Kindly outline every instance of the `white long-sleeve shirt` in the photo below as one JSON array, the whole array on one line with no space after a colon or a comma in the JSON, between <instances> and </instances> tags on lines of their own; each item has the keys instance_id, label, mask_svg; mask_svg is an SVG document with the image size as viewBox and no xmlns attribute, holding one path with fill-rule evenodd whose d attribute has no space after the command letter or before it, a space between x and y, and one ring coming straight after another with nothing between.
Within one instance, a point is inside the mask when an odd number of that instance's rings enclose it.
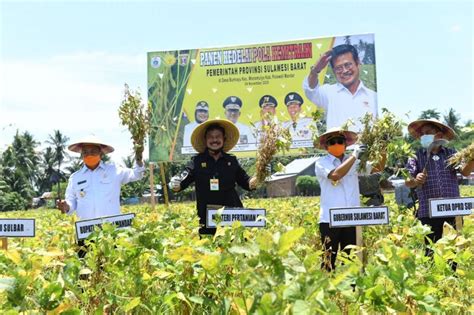
<instances>
[{"instance_id":1,"label":"white long-sleeve shirt","mask_svg":"<svg viewBox=\"0 0 474 315\"><path fill-rule=\"evenodd\" d=\"M303 87L306 97L318 106L325 110L326 118L327 128L340 127L347 122L348 119L352 119L355 125L348 128L352 131L357 132L361 131L362 125L359 119L364 116L367 112L371 113L376 117L378 116L377 93L366 87L361 80L355 93L353 94L345 87L341 83L331 84L317 84L314 89L309 88L308 76L303 82Z\"/></svg>"},{"instance_id":2,"label":"white long-sleeve shirt","mask_svg":"<svg viewBox=\"0 0 474 315\"><path fill-rule=\"evenodd\" d=\"M145 170L144 166L140 167L135 164L134 169L124 168L111 163L106 164L101 161L99 165L95 170L91 170L85 166L71 175L66 191L66 201L70 208L68 214L76 213L81 220L120 214L120 195L121 185L134 181L140 180L143 176Z\"/></svg>"},{"instance_id":3,"label":"white long-sleeve shirt","mask_svg":"<svg viewBox=\"0 0 474 315\"><path fill-rule=\"evenodd\" d=\"M359 163L359 159L354 163L346 175L340 179L337 183L334 183L328 176L330 172L342 164L340 160L332 155L328 154L317 159L315 166L315 172L321 188L320 209L320 214L319 223L330 223L329 209L340 207L355 207L360 206L359 188L357 167ZM345 155L343 161L350 157L350 155Z\"/></svg>"}]
</instances>

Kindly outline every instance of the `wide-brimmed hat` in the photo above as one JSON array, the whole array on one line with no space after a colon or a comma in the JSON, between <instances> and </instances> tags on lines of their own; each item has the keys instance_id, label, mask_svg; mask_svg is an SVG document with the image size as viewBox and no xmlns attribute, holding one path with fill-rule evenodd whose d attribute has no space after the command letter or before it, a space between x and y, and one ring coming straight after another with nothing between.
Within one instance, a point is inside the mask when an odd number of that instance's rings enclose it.
<instances>
[{"instance_id":1,"label":"wide-brimmed hat","mask_svg":"<svg viewBox=\"0 0 474 315\"><path fill-rule=\"evenodd\" d=\"M430 124L435 126L439 128L444 135L444 136L447 140L451 140L455 138L456 137L456 133L455 132L452 128L436 119L420 119L410 123L408 126L408 130L411 136L417 139L421 137L422 136L421 131L422 127L425 125Z\"/></svg>"},{"instance_id":2,"label":"wide-brimmed hat","mask_svg":"<svg viewBox=\"0 0 474 315\"><path fill-rule=\"evenodd\" d=\"M319 147L321 148L325 148L327 140L334 137L341 136L345 138L346 146L350 146L356 142L358 137L357 133L348 130L344 130L339 127L333 127L328 130L319 137Z\"/></svg>"},{"instance_id":3,"label":"wide-brimmed hat","mask_svg":"<svg viewBox=\"0 0 474 315\"><path fill-rule=\"evenodd\" d=\"M70 145L68 147L69 150L74 152L81 153L82 147L85 145L95 145L100 146L102 153L106 154L114 151L113 147L107 144L106 144L93 134L82 139L81 140Z\"/></svg>"},{"instance_id":4,"label":"wide-brimmed hat","mask_svg":"<svg viewBox=\"0 0 474 315\"><path fill-rule=\"evenodd\" d=\"M193 147L197 152L202 153L206 150L207 147L205 137L206 131L210 125L217 125L223 128L225 132L225 139L223 147L223 151L226 152L230 151L239 141L240 134L238 129L231 121L223 119L213 119L202 123L195 128L191 136L191 143Z\"/></svg>"}]
</instances>

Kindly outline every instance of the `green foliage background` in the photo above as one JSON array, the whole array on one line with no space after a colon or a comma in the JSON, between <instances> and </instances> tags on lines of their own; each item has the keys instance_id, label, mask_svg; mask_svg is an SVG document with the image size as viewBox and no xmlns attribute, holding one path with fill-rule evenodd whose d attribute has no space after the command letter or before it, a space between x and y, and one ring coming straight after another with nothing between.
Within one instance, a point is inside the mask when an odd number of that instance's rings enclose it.
<instances>
[{"instance_id":1,"label":"green foliage background","mask_svg":"<svg viewBox=\"0 0 474 315\"><path fill-rule=\"evenodd\" d=\"M36 217L37 238L9 239L9 251L0 251L0 310L1 314L34 313L68 314L91 313L175 314L335 314L384 313L473 313L472 292L474 277L474 216L465 217L463 231L459 234L447 226L445 232L445 237L433 246L435 256L432 260L424 256L424 237L429 231L414 218L411 210L395 205L393 195L389 194L386 201L390 209L390 225L365 227L364 234L366 256L365 269L355 257L339 256L337 270L330 274L321 270L322 253L318 227L319 197L301 197L278 199L249 199L244 202L246 207L265 207L268 211L267 229L245 229L237 224L229 228L219 228L215 237L199 238L195 203L173 203L169 209L159 206L153 213L148 206L125 206L122 212L135 212L137 216L131 229L119 231L109 226L91 236L90 252L83 261L77 258L72 219L56 210L36 210L5 213L11 217ZM462 187L462 195L474 196L474 187ZM458 262L458 269L453 272L448 262L453 259Z\"/></svg>"}]
</instances>

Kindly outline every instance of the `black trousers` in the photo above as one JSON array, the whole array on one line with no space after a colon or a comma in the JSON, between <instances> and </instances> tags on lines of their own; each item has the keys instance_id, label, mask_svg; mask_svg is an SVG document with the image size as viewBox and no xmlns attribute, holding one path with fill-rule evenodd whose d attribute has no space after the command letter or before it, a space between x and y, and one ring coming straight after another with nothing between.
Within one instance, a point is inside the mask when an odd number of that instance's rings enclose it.
<instances>
[{"instance_id":1,"label":"black trousers","mask_svg":"<svg viewBox=\"0 0 474 315\"><path fill-rule=\"evenodd\" d=\"M346 246L351 245L356 245L356 231L355 227L335 228L330 228L328 223L320 223L319 225L322 244L323 245L324 255L322 265L322 269L326 269L327 271L331 271L335 269L335 263L338 251L340 246L343 251L349 254L350 250L345 248Z\"/></svg>"}]
</instances>

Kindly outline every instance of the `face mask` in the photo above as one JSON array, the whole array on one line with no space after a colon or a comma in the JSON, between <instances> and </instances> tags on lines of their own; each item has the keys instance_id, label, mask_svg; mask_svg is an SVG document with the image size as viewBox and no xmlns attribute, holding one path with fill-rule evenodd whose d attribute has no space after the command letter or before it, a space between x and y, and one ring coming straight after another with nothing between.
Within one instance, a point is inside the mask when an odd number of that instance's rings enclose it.
<instances>
[{"instance_id":1,"label":"face mask","mask_svg":"<svg viewBox=\"0 0 474 315\"><path fill-rule=\"evenodd\" d=\"M420 141L423 148L428 148L431 143L432 143L434 139L434 135L423 135L420 137Z\"/></svg>"},{"instance_id":2,"label":"face mask","mask_svg":"<svg viewBox=\"0 0 474 315\"><path fill-rule=\"evenodd\" d=\"M333 144L335 145L328 146L328 148L327 149L330 154L336 157L338 157L342 155L345 151L345 145L341 144Z\"/></svg>"},{"instance_id":3,"label":"face mask","mask_svg":"<svg viewBox=\"0 0 474 315\"><path fill-rule=\"evenodd\" d=\"M89 168L93 168L99 164L101 157L100 159L100 155L89 155L84 157L83 156L83 161L87 167L88 166Z\"/></svg>"}]
</instances>

